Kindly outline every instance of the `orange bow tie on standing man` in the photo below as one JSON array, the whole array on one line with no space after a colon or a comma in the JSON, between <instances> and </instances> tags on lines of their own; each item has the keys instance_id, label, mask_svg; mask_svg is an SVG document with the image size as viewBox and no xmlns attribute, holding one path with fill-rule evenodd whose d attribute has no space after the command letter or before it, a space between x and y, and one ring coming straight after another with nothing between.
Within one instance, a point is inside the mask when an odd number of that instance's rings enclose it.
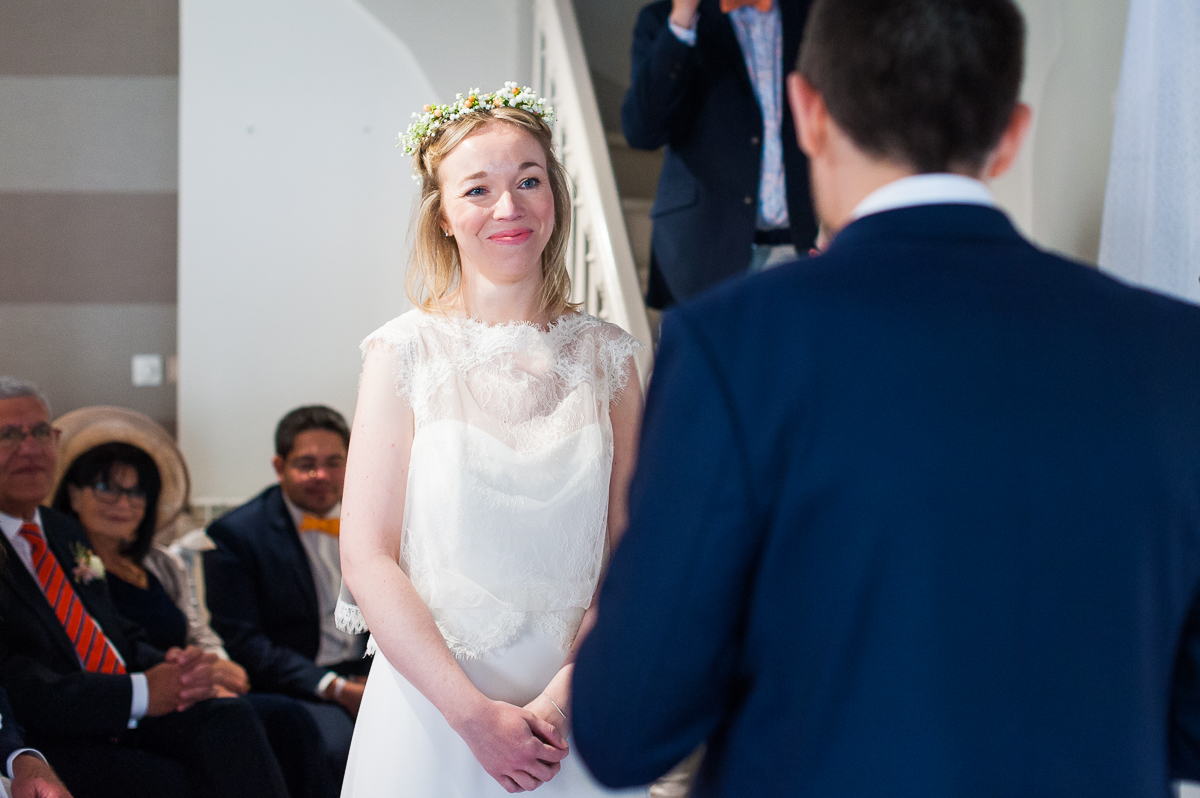
<instances>
[{"instance_id":1,"label":"orange bow tie on standing man","mask_svg":"<svg viewBox=\"0 0 1200 798\"><path fill-rule=\"evenodd\" d=\"M773 4L773 0L720 0L720 8L723 13L728 13L734 10L747 6L753 6L760 12L765 13L771 10Z\"/></svg>"},{"instance_id":2,"label":"orange bow tie on standing man","mask_svg":"<svg viewBox=\"0 0 1200 798\"><path fill-rule=\"evenodd\" d=\"M340 529L340 518L334 518L324 519L305 514L302 519L299 531L306 531L313 530L318 531L336 538L339 537Z\"/></svg>"}]
</instances>

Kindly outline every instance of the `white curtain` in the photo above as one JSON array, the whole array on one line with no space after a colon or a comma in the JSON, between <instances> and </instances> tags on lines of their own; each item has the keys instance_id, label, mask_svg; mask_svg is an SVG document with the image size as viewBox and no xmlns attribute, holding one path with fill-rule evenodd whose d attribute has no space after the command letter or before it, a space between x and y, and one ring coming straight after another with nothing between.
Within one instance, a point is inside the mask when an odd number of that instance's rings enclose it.
<instances>
[{"instance_id":1,"label":"white curtain","mask_svg":"<svg viewBox=\"0 0 1200 798\"><path fill-rule=\"evenodd\" d=\"M1200 0L1130 0L1124 55L1116 105L1116 115L1104 211L1099 260L1102 269L1129 281L1200 304Z\"/></svg>"}]
</instances>

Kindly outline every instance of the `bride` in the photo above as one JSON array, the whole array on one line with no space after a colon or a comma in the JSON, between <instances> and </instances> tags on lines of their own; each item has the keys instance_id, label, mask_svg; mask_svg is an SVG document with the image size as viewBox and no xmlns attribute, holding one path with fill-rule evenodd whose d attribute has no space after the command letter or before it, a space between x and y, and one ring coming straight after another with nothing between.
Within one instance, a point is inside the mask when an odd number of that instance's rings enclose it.
<instances>
[{"instance_id":1,"label":"bride","mask_svg":"<svg viewBox=\"0 0 1200 798\"><path fill-rule=\"evenodd\" d=\"M542 788L542 796L610 795L593 781L568 746L573 658L592 621L602 562L621 532L642 400L633 358L639 344L624 331L572 308L565 260L572 209L565 172L553 154L549 109L528 90L510 84L494 94L471 93L449 106L427 106L403 138L422 184L408 287L415 307L367 337L343 502L341 546L344 578L357 603L339 606L340 620L371 631L377 651L358 717L342 795L471 798Z\"/></svg>"}]
</instances>

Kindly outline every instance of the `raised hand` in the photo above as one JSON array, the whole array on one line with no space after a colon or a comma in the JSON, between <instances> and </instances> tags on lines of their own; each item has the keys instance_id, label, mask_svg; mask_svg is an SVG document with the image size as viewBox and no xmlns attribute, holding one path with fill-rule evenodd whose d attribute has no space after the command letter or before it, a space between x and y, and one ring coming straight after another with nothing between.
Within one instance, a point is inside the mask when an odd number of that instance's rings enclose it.
<instances>
[{"instance_id":1,"label":"raised hand","mask_svg":"<svg viewBox=\"0 0 1200 798\"><path fill-rule=\"evenodd\" d=\"M672 0L672 11L670 16L670 20L680 27L690 29L694 27L697 15L697 9L701 0Z\"/></svg>"},{"instance_id":2,"label":"raised hand","mask_svg":"<svg viewBox=\"0 0 1200 798\"><path fill-rule=\"evenodd\" d=\"M462 736L485 771L510 793L534 790L559 772L561 760L569 753L566 740L555 727L528 710L499 701L489 701L480 712L472 714L457 731Z\"/></svg>"}]
</instances>

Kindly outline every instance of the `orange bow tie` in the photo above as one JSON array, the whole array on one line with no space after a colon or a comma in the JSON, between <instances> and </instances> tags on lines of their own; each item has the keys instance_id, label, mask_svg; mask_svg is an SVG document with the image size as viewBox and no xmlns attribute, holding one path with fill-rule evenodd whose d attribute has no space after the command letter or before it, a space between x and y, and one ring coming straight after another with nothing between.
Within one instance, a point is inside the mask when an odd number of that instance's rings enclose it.
<instances>
[{"instance_id":1,"label":"orange bow tie","mask_svg":"<svg viewBox=\"0 0 1200 798\"><path fill-rule=\"evenodd\" d=\"M720 10L724 13L728 13L739 8L747 6L754 6L760 13L765 13L771 10L773 4L773 0L720 0Z\"/></svg>"},{"instance_id":2,"label":"orange bow tie","mask_svg":"<svg viewBox=\"0 0 1200 798\"><path fill-rule=\"evenodd\" d=\"M336 518L324 519L305 514L302 519L299 531L318 531L336 538L340 536L340 519Z\"/></svg>"}]
</instances>

